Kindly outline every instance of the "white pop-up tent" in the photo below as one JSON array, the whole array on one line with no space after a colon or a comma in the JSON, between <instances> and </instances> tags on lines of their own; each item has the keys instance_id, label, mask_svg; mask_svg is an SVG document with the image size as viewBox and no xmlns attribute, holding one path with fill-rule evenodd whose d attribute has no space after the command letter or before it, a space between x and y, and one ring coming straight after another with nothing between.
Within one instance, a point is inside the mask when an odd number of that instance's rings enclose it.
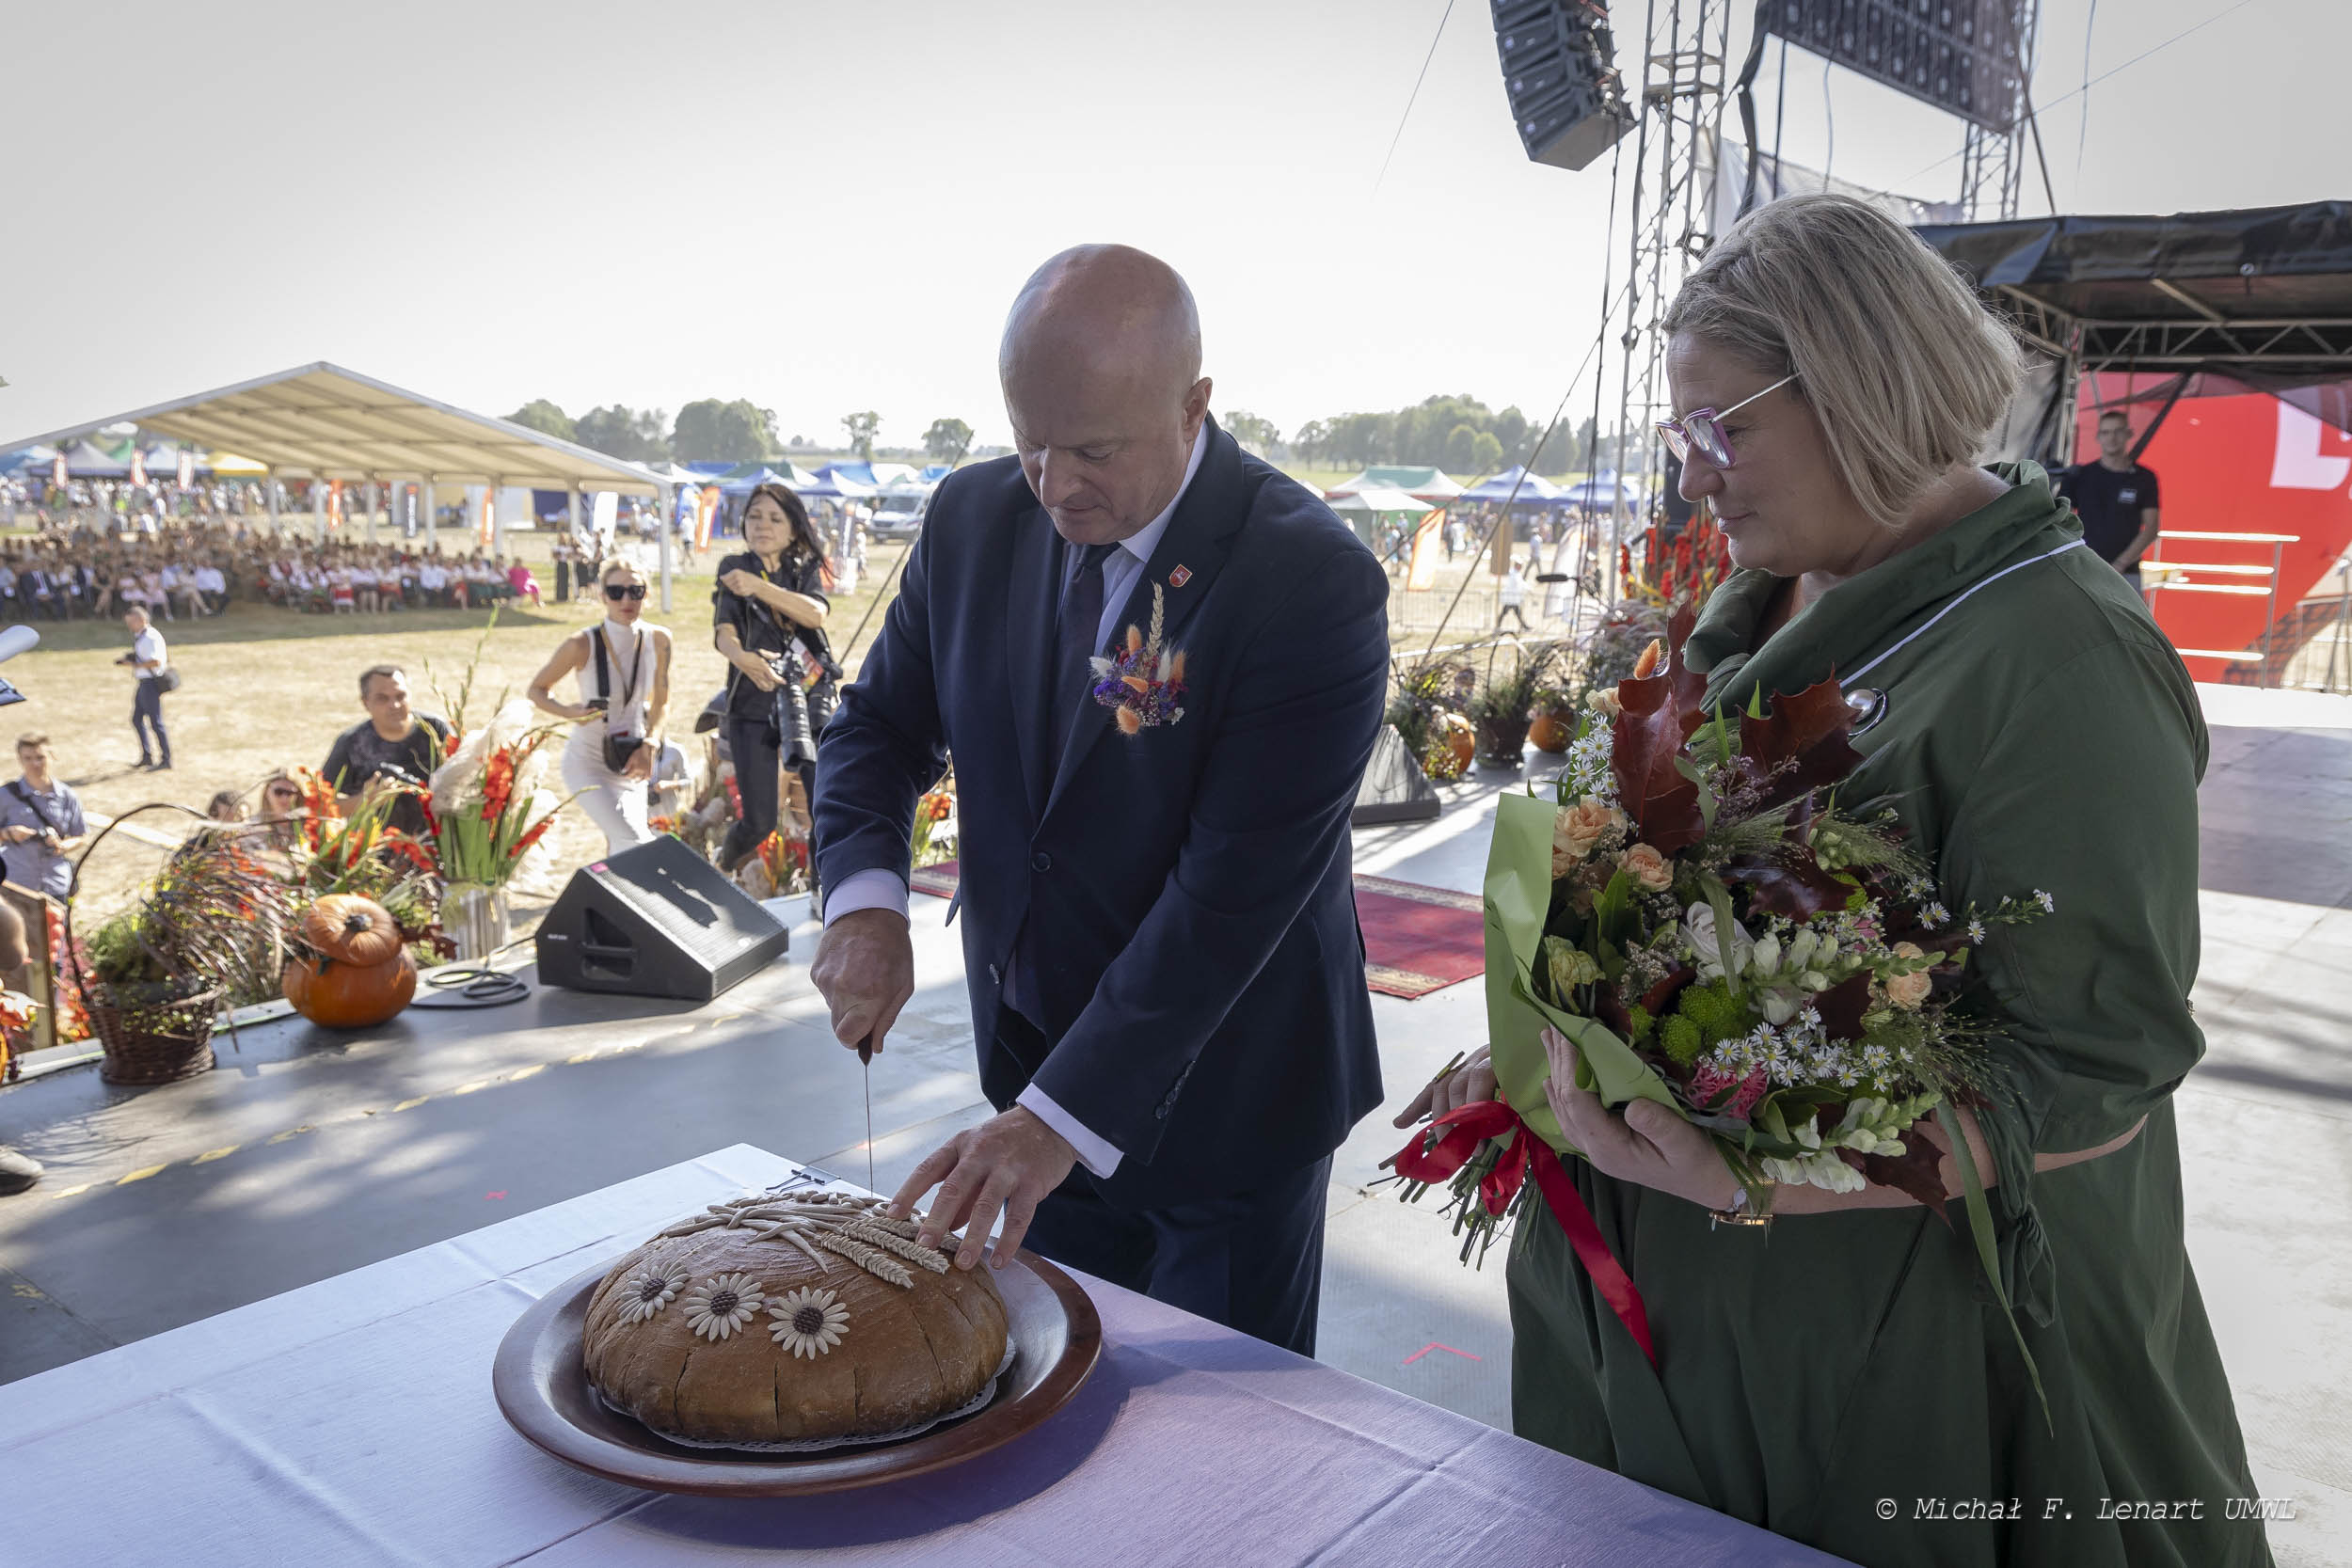
<instances>
[{"instance_id":1,"label":"white pop-up tent","mask_svg":"<svg viewBox=\"0 0 2352 1568\"><path fill-rule=\"evenodd\" d=\"M602 492L657 498L666 517L675 482L644 467L496 418L455 407L322 361L268 376L0 445L0 451L39 442L53 445L120 422L250 459L272 478L366 483L370 487L416 484L428 533L435 532L433 496L442 488L485 496L510 487L565 491L575 498ZM666 529L660 532L661 604L670 609L671 538ZM326 515L314 491L313 526L323 539ZM493 515L501 549L508 517ZM278 487L265 485L275 521Z\"/></svg>"}]
</instances>

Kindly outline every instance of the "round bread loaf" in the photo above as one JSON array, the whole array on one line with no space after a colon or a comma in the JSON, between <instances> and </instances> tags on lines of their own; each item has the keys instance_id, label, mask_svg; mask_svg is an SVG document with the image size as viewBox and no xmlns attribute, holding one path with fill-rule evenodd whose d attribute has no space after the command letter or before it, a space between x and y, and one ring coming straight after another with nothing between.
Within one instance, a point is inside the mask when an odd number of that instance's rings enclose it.
<instances>
[{"instance_id":1,"label":"round bread loaf","mask_svg":"<svg viewBox=\"0 0 2352 1568\"><path fill-rule=\"evenodd\" d=\"M998 1372L1009 1342L1006 1308L985 1269L957 1270L944 1252L919 1245L914 1222L890 1219L881 1200L831 1192L738 1198L672 1226L616 1263L591 1297L584 1328L585 1371L607 1402L661 1434L704 1443L797 1443L885 1435L935 1420L973 1401Z\"/></svg>"}]
</instances>

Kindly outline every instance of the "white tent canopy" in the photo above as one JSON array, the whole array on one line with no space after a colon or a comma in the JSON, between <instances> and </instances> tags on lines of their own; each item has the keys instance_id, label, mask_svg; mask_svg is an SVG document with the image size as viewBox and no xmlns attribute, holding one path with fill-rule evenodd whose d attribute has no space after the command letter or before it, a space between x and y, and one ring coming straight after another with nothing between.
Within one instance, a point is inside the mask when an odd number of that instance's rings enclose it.
<instances>
[{"instance_id":1,"label":"white tent canopy","mask_svg":"<svg viewBox=\"0 0 2352 1568\"><path fill-rule=\"evenodd\" d=\"M665 486L648 468L513 423L429 400L324 361L266 377L1 445L0 451L65 440L119 421L253 459L278 477L353 481L426 480L437 484L506 486L655 496Z\"/></svg>"}]
</instances>

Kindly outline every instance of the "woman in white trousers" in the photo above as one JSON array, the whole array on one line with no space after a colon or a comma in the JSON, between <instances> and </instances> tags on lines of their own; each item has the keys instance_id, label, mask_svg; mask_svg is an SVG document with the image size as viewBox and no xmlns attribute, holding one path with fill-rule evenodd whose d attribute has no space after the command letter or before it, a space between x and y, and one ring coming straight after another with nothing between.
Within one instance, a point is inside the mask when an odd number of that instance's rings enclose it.
<instances>
[{"instance_id":1,"label":"woman in white trousers","mask_svg":"<svg viewBox=\"0 0 2352 1568\"><path fill-rule=\"evenodd\" d=\"M562 756L561 774L567 788L605 835L608 854L650 841L655 835L647 822L648 785L669 699L671 639L667 629L643 622L646 579L628 562L616 560L605 567L600 583L607 617L596 626L567 637L530 686L529 698L541 710L577 723ZM580 702L567 705L551 695L551 688L566 674L577 673Z\"/></svg>"}]
</instances>

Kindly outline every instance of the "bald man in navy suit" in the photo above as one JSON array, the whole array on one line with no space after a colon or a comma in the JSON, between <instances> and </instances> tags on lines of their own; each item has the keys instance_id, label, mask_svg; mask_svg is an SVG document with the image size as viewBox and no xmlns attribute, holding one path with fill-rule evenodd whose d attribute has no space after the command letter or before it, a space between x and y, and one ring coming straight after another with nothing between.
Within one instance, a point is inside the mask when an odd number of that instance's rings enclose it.
<instances>
[{"instance_id":1,"label":"bald man in navy suit","mask_svg":"<svg viewBox=\"0 0 2352 1568\"><path fill-rule=\"evenodd\" d=\"M1311 1355L1330 1153L1383 1096L1351 883L1349 815L1381 721L1387 675L1386 578L1371 552L1314 495L1245 451L1213 421L1193 295L1166 263L1126 246L1094 245L1055 256L1025 283L1008 316L999 369L1018 455L962 468L941 483L879 639L821 740L815 810L827 926L811 970L844 1045L880 1047L913 989L906 884L914 801L955 760L963 945L982 1085L998 1116L952 1139L919 1165L893 1200L903 1213L936 1185L925 1239L964 1231L956 1262L971 1268L1001 1213L1000 1259L1019 1245ZM1101 700L1089 663L1158 617L1165 647L1183 649L1184 692L1140 721Z\"/></svg>"}]
</instances>

